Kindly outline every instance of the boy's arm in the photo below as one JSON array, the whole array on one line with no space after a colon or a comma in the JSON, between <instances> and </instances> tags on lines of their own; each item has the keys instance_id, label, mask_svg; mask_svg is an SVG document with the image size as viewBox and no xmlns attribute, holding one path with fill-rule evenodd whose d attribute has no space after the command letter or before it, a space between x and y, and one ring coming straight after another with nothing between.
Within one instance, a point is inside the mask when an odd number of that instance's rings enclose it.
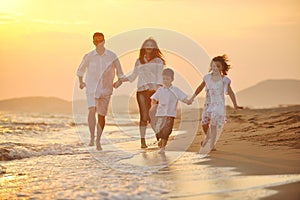
<instances>
[{"instance_id":1,"label":"boy's arm","mask_svg":"<svg viewBox=\"0 0 300 200\"><path fill-rule=\"evenodd\" d=\"M151 106L158 104L158 101L156 99L152 99L151 102Z\"/></svg>"},{"instance_id":2,"label":"boy's arm","mask_svg":"<svg viewBox=\"0 0 300 200\"><path fill-rule=\"evenodd\" d=\"M235 109L243 109L243 107L242 106L238 106L237 104L235 95L230 85L228 85L228 94L233 104Z\"/></svg>"}]
</instances>

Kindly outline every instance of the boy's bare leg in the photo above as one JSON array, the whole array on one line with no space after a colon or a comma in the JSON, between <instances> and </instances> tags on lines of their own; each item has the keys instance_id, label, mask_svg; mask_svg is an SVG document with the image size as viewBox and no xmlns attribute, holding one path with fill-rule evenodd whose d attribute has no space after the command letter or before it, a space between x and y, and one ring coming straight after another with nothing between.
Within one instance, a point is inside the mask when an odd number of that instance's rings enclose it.
<instances>
[{"instance_id":1,"label":"boy's bare leg","mask_svg":"<svg viewBox=\"0 0 300 200\"><path fill-rule=\"evenodd\" d=\"M88 117L88 123L90 134L90 141L89 146L94 146L95 131L96 121L96 109L95 107L91 107L89 108Z\"/></svg>"},{"instance_id":2,"label":"boy's bare leg","mask_svg":"<svg viewBox=\"0 0 300 200\"><path fill-rule=\"evenodd\" d=\"M157 153L165 153L165 148L167 144L167 140L165 139L161 139L161 148L159 152Z\"/></svg>"}]
</instances>

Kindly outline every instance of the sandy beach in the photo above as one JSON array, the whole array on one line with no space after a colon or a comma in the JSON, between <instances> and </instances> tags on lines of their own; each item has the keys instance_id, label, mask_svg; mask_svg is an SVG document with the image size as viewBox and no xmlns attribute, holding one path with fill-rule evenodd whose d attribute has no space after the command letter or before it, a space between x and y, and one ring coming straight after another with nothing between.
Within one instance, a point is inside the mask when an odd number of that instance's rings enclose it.
<instances>
[{"instance_id":1,"label":"sandy beach","mask_svg":"<svg viewBox=\"0 0 300 200\"><path fill-rule=\"evenodd\" d=\"M128 117L121 117L119 121L109 118L103 142L103 151L99 152L93 147L86 147L89 140L87 127L84 123L74 126L73 117L69 115L1 114L1 159L0 164L2 168L0 194L0 199L180 199L184 200L213 199L299 199L300 173L299 156L300 128L299 117L300 106L291 106L267 109L253 109L235 110L227 108L227 123L214 151L206 158L200 158L198 153L203 133L199 125L201 112L197 109L182 110L175 122L174 130L165 155L159 156L151 128L147 130L149 149L143 151L139 147L139 134L136 125L139 117L135 114L128 124Z\"/></svg>"},{"instance_id":2,"label":"sandy beach","mask_svg":"<svg viewBox=\"0 0 300 200\"><path fill-rule=\"evenodd\" d=\"M265 109L253 109L235 110L231 108L227 107L227 115L228 121L224 128L223 132L217 144L217 151L211 152L211 160L204 163L212 166L233 167L242 175L264 175L287 174L300 174L300 106L290 106L286 107ZM300 199L300 189L299 191L300 182L269 188L278 191L278 193L264 199ZM199 151L199 147L203 134L200 128L198 133L188 151L195 152Z\"/></svg>"}]
</instances>

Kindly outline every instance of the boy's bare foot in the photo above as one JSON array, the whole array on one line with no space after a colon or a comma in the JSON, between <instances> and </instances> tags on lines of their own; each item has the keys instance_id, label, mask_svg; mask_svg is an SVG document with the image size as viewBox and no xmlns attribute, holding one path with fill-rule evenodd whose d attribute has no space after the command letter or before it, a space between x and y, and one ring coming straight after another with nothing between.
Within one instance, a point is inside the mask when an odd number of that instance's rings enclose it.
<instances>
[{"instance_id":1,"label":"boy's bare foot","mask_svg":"<svg viewBox=\"0 0 300 200\"><path fill-rule=\"evenodd\" d=\"M163 147L157 152L160 154L164 154L165 152L165 148Z\"/></svg>"},{"instance_id":2,"label":"boy's bare foot","mask_svg":"<svg viewBox=\"0 0 300 200\"><path fill-rule=\"evenodd\" d=\"M162 140L159 140L158 144L158 148L159 146L161 149L162 144Z\"/></svg>"}]
</instances>

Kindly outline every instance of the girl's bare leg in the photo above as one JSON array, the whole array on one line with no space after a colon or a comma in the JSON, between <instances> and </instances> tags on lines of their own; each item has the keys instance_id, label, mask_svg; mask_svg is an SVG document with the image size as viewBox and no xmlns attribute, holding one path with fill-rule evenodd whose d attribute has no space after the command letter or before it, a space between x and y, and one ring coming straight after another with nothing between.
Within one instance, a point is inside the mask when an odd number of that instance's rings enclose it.
<instances>
[{"instance_id":1,"label":"girl's bare leg","mask_svg":"<svg viewBox=\"0 0 300 200\"><path fill-rule=\"evenodd\" d=\"M204 140L201 142L201 146L203 146L205 142L208 138L207 134L209 126L209 124L203 124L202 127L203 131L205 134Z\"/></svg>"}]
</instances>

